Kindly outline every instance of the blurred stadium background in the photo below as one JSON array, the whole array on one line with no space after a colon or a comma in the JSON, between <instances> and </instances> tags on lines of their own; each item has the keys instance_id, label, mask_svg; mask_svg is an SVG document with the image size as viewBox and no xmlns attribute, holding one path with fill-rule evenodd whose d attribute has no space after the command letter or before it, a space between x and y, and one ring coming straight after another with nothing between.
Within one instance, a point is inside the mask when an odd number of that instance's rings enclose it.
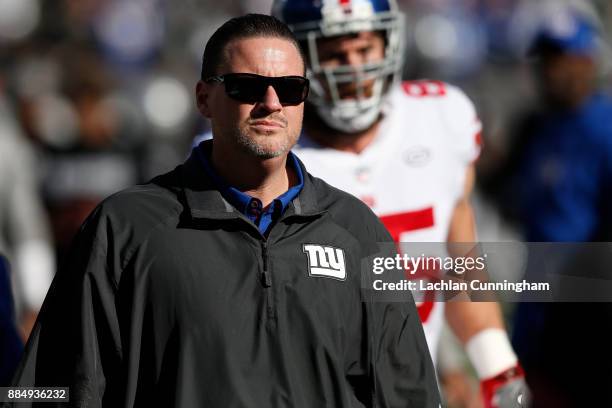
<instances>
[{"instance_id":1,"label":"blurred stadium background","mask_svg":"<svg viewBox=\"0 0 612 408\"><path fill-rule=\"evenodd\" d=\"M56 263L60 264L78 226L101 199L127 186L144 181L179 164L188 155L193 138L209 126L194 110L193 90L198 78L204 45L214 30L229 17L248 12L269 13L272 0L178 0L0 0L0 230L0 252L8 255L16 273L15 292L26 335L28 312L33 317L42 301ZM398 0L407 17L407 57L404 77L441 79L461 86L476 104L484 126L484 151L478 163L479 179L490 185L496 166L512 144L512 123L518 114L537 103L535 86L526 50L542 22L555 18L555 7L569 2L533 0ZM475 198L481 241L521 239L520 233L505 221L487 196L478 191ZM600 28L604 42L609 42L612 19L612 3L605 0L571 1ZM599 57L599 85L604 89L610 88L611 58L605 46Z\"/></svg>"}]
</instances>

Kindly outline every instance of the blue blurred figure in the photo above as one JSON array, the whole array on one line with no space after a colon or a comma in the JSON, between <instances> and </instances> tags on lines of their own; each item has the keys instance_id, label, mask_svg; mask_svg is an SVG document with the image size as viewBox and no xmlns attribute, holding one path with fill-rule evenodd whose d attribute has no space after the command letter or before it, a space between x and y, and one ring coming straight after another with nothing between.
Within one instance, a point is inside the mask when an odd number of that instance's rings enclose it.
<instances>
[{"instance_id":1,"label":"blue blurred figure","mask_svg":"<svg viewBox=\"0 0 612 408\"><path fill-rule=\"evenodd\" d=\"M533 242L577 242L612 241L612 99L596 91L597 59L600 42L596 28L582 17L570 11L553 15L536 35L531 48L532 55L536 57L535 69L542 99L541 108L528 114L520 124L509 158L496 179L497 187L504 191L499 195L502 206L517 218L523 229L526 240ZM607 363L612 356L608 351L612 338L600 328L612 321L612 303L560 303L520 303L517 309L513 341L527 374L527 378L534 395L534 407L565 407L612 406L612 397L606 389L612 381L612 367ZM558 273L601 279L609 279L610 256L595 259L573 258Z\"/></svg>"},{"instance_id":2,"label":"blue blurred figure","mask_svg":"<svg viewBox=\"0 0 612 408\"><path fill-rule=\"evenodd\" d=\"M565 20L558 16L552 23L542 28L532 44L531 53L537 57L536 72L542 98L542 108L528 114L520 124L505 172L505 185L510 187L504 200L521 222L527 241L566 242L607 241L611 236L610 224L612 174L612 102L609 97L596 91L598 35L595 28L585 21L570 14Z\"/></svg>"},{"instance_id":3,"label":"blue blurred figure","mask_svg":"<svg viewBox=\"0 0 612 408\"><path fill-rule=\"evenodd\" d=\"M13 303L8 263L4 257L0 254L0 386L4 386L8 385L20 359L23 349L23 345L16 329L14 317Z\"/></svg>"}]
</instances>

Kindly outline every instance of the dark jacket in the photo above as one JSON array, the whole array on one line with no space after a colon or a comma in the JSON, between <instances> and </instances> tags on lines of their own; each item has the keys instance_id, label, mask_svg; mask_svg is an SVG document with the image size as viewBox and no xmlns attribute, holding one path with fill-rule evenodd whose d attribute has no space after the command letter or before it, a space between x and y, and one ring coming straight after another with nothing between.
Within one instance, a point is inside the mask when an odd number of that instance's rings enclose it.
<instances>
[{"instance_id":1,"label":"dark jacket","mask_svg":"<svg viewBox=\"0 0 612 408\"><path fill-rule=\"evenodd\" d=\"M15 382L21 386L69 386L72 405L82 407L169 407L252 408L438 407L439 399L434 371L416 308L409 292L403 295L405 302L373 302L368 291L361 291L361 279L370 280L367 259L382 251L379 242L392 240L374 214L358 200L307 174L303 189L265 239L255 225L221 198L193 156L186 163L146 184L120 192L104 201L87 220L78 235L71 262L56 277L29 342ZM321 276L309 261L307 244L318 245L343 252L346 276Z\"/></svg>"}]
</instances>

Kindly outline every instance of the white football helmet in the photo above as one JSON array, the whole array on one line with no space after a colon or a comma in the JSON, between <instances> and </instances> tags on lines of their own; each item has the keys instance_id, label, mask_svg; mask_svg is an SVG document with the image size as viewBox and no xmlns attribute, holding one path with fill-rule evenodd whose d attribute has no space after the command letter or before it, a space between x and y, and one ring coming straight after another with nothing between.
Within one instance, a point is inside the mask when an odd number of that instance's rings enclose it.
<instances>
[{"instance_id":1,"label":"white football helmet","mask_svg":"<svg viewBox=\"0 0 612 408\"><path fill-rule=\"evenodd\" d=\"M395 0L275 0L272 11L275 16L289 25L304 48L309 62L308 76L311 82L310 94L308 100L310 104L314 105L321 119L333 128L348 133L355 133L366 129L378 119L383 106L384 98L392 83L399 79L403 62L404 40L404 18L397 6ZM385 47L384 59L379 62L363 64L359 66L345 65L330 67L320 66L317 39L357 33L364 31L374 31L384 33ZM339 86L354 82L357 93L355 98L343 99L340 95ZM372 88L365 94L366 84L373 82Z\"/></svg>"}]
</instances>

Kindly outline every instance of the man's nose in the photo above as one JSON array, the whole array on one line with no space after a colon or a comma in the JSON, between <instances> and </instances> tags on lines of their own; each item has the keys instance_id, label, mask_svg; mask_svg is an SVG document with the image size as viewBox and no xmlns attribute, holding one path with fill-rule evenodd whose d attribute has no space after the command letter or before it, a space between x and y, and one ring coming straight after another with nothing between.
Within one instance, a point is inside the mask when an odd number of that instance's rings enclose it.
<instances>
[{"instance_id":1,"label":"man's nose","mask_svg":"<svg viewBox=\"0 0 612 408\"><path fill-rule=\"evenodd\" d=\"M260 103L261 107L268 111L273 112L282 110L282 105L278 96L275 90L272 86L268 86L265 95Z\"/></svg>"},{"instance_id":2,"label":"man's nose","mask_svg":"<svg viewBox=\"0 0 612 408\"><path fill-rule=\"evenodd\" d=\"M361 65L365 63L363 55L362 55L358 52L347 52L344 57L346 65L357 66Z\"/></svg>"}]
</instances>

